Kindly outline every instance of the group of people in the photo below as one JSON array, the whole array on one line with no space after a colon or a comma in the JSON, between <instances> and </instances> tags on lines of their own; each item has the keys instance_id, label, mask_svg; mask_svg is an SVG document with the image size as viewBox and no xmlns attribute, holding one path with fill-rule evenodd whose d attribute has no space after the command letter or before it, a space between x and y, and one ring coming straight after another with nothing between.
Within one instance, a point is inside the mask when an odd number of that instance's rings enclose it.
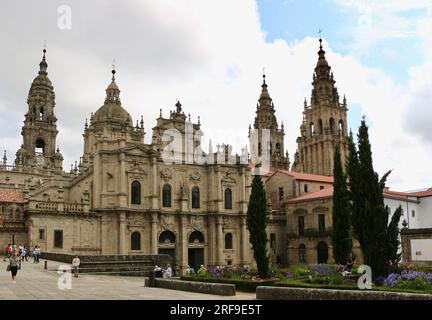
<instances>
[{"instance_id":1,"label":"group of people","mask_svg":"<svg viewBox=\"0 0 432 320\"><path fill-rule=\"evenodd\" d=\"M203 275L205 274L207 270L205 266L203 265L201 265L199 269L196 272L194 268L189 265L187 265L186 272L187 275L193 275L197 274L199 275ZM217 268L220 268L218 265Z\"/></svg>"},{"instance_id":2,"label":"group of people","mask_svg":"<svg viewBox=\"0 0 432 320\"><path fill-rule=\"evenodd\" d=\"M22 261L28 261L29 250L27 246L23 244L19 245L9 243L6 247L4 261L9 260L9 264L7 266L7 271L10 271L12 275L12 282L15 283L18 270L22 268ZM39 245L35 245L33 252L34 263L39 263L41 251Z\"/></svg>"},{"instance_id":3,"label":"group of people","mask_svg":"<svg viewBox=\"0 0 432 320\"><path fill-rule=\"evenodd\" d=\"M156 264L154 270L155 276L155 277L172 278L173 274L172 269L170 264L167 264L167 267L164 269L163 269L157 265Z\"/></svg>"}]
</instances>

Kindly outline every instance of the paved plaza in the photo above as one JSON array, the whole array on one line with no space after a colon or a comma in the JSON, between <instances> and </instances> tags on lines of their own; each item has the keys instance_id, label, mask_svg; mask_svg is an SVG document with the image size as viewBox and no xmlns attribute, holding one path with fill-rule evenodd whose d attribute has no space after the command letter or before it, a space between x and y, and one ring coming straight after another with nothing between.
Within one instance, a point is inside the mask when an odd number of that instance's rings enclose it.
<instances>
[{"instance_id":1,"label":"paved plaza","mask_svg":"<svg viewBox=\"0 0 432 320\"><path fill-rule=\"evenodd\" d=\"M38 264L34 264L31 258L28 262L23 262L22 269L18 271L17 282L12 284L10 272L6 272L7 262L3 262L3 257L0 262L0 300L49 300L56 299L65 300L69 299L76 300L149 300L158 299L181 300L209 300L222 299L226 300L241 299L255 299L255 293L237 293L235 297L230 297L197 293L165 289L144 287L144 277L138 277L87 275L83 274L76 278L72 278L72 289L68 289L62 290L58 288L58 280L61 275L54 271L61 263L52 261L48 261L48 270L44 270L44 259Z\"/></svg>"}]
</instances>

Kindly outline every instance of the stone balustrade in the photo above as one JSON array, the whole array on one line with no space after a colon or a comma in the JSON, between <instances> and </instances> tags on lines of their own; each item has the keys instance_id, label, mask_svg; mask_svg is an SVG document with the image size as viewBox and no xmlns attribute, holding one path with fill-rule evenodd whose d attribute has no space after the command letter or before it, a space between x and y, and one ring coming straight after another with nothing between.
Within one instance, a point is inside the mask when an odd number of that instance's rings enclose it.
<instances>
[{"instance_id":1,"label":"stone balustrade","mask_svg":"<svg viewBox=\"0 0 432 320\"><path fill-rule=\"evenodd\" d=\"M89 205L80 203L70 203L50 201L42 201L30 200L27 205L27 209L38 211L49 212L68 212L72 213L81 212L89 212Z\"/></svg>"}]
</instances>

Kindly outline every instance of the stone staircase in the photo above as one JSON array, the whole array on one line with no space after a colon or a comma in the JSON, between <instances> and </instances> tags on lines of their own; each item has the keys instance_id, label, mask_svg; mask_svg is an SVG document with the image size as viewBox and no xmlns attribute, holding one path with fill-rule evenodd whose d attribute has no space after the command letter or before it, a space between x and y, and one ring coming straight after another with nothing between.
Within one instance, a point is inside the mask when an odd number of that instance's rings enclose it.
<instances>
[{"instance_id":1,"label":"stone staircase","mask_svg":"<svg viewBox=\"0 0 432 320\"><path fill-rule=\"evenodd\" d=\"M150 270L151 272L156 264L164 268L168 263L172 264L172 258L168 255L161 254L159 255L78 255L81 262L79 272L85 274L108 275L133 276L149 276ZM63 262L70 265L75 255L69 254L56 254L44 253L42 258L46 259Z\"/></svg>"}]
</instances>

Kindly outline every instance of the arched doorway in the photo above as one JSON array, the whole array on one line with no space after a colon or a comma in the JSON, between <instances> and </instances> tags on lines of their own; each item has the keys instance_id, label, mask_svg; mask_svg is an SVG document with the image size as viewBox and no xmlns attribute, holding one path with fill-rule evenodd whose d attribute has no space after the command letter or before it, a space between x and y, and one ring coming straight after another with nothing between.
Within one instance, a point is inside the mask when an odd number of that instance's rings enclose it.
<instances>
[{"instance_id":1,"label":"arched doorway","mask_svg":"<svg viewBox=\"0 0 432 320\"><path fill-rule=\"evenodd\" d=\"M317 256L318 264L323 263L327 263L328 259L328 246L325 241L320 241L317 246Z\"/></svg>"},{"instance_id":2,"label":"arched doorway","mask_svg":"<svg viewBox=\"0 0 432 320\"><path fill-rule=\"evenodd\" d=\"M176 263L176 259L175 248L176 237L174 233L173 232L169 230L164 230L159 236L159 240L158 253L161 254L166 254L170 256L171 256L173 263Z\"/></svg>"},{"instance_id":3,"label":"arched doorway","mask_svg":"<svg viewBox=\"0 0 432 320\"><path fill-rule=\"evenodd\" d=\"M190 235L189 237L188 260L188 264L197 271L200 267L200 266L204 264L204 245L205 241L204 236L201 232L197 231L193 231Z\"/></svg>"}]
</instances>

